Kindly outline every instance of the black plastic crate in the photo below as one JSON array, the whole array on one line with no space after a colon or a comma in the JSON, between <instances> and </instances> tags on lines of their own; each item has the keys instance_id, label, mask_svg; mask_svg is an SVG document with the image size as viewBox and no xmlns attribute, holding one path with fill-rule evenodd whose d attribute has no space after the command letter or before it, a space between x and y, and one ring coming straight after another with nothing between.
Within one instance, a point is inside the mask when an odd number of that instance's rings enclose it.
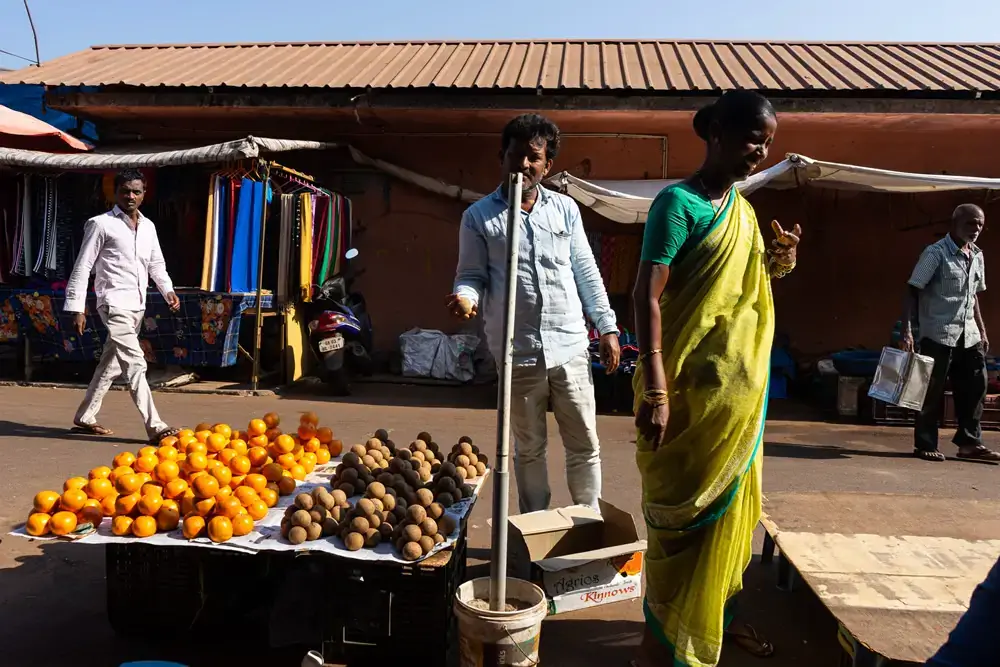
<instances>
[{"instance_id":1,"label":"black plastic crate","mask_svg":"<svg viewBox=\"0 0 1000 667\"><path fill-rule=\"evenodd\" d=\"M437 565L447 552L415 565L403 565L355 561L340 559L332 562L327 591L326 630L323 651L325 661L355 666L416 664L449 667L457 664L457 622L452 608L457 587L465 580L467 548L467 521L463 523L461 535L445 564ZM413 648L423 646L419 661L413 662Z\"/></svg>"},{"instance_id":2,"label":"black plastic crate","mask_svg":"<svg viewBox=\"0 0 1000 667\"><path fill-rule=\"evenodd\" d=\"M160 621L174 628L194 630L200 627L228 627L237 623L260 626L266 623L267 609L270 600L268 580L275 571L269 553L249 554L219 549L136 544L107 544L106 549L107 616L115 632L122 635L139 637L163 627ZM241 586L240 582L254 582Z\"/></svg>"}]
</instances>

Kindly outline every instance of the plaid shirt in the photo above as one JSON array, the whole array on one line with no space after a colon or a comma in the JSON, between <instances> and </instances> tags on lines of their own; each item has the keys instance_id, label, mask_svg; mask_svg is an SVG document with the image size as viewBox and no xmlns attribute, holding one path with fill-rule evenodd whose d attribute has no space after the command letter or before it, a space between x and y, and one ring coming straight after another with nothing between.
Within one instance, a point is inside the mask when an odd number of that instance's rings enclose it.
<instances>
[{"instance_id":1,"label":"plaid shirt","mask_svg":"<svg viewBox=\"0 0 1000 667\"><path fill-rule=\"evenodd\" d=\"M965 254L952 239L949 234L924 250L909 280L910 285L920 290L919 307L919 324L921 337L949 347L955 347L964 332L964 345L969 349L981 341L980 331L973 315L977 294L986 290L984 257L982 252L975 244L970 244L971 256Z\"/></svg>"},{"instance_id":2,"label":"plaid shirt","mask_svg":"<svg viewBox=\"0 0 1000 667\"><path fill-rule=\"evenodd\" d=\"M602 335L617 331L616 317L610 306L603 282L583 227L579 207L571 198L538 187L538 198L530 212L522 211L515 311L514 365L533 365L543 359L548 369L561 366L588 349L588 335L584 312ZM503 313L505 302L507 203L505 194L499 189L469 207L463 215L459 239L459 257L454 292L479 305L491 353L499 363L503 350Z\"/></svg>"}]
</instances>

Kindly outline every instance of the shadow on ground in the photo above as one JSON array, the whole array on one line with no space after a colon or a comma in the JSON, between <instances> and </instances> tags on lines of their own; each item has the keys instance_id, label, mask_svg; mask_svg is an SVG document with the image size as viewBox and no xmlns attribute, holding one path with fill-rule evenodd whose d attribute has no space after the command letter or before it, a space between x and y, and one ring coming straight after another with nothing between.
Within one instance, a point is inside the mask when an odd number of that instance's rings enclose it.
<instances>
[{"instance_id":1,"label":"shadow on ground","mask_svg":"<svg viewBox=\"0 0 1000 667\"><path fill-rule=\"evenodd\" d=\"M908 452L853 449L831 445L824 445L765 442L764 449L764 457L773 457L794 459L819 460L846 459L856 457L891 458L912 458L912 454Z\"/></svg>"},{"instance_id":2,"label":"shadow on ground","mask_svg":"<svg viewBox=\"0 0 1000 667\"><path fill-rule=\"evenodd\" d=\"M69 428L24 424L0 420L0 438L27 438L67 440L86 442L96 442L116 444L126 444L145 443L145 441L115 436L102 436L71 432Z\"/></svg>"}]
</instances>

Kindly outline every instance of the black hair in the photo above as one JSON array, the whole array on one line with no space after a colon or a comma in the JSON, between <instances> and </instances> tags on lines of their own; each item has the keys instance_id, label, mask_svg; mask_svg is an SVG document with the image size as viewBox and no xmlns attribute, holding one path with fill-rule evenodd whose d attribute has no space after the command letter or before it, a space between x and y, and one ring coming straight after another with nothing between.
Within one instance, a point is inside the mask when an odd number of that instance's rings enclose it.
<instances>
[{"instance_id":1,"label":"black hair","mask_svg":"<svg viewBox=\"0 0 1000 667\"><path fill-rule=\"evenodd\" d=\"M741 130L752 126L758 118L776 118L776 112L766 97L754 91L746 90L729 90L714 102L703 107L696 113L693 122L695 132L703 141L708 141L712 124L716 122L726 131Z\"/></svg>"},{"instance_id":2,"label":"black hair","mask_svg":"<svg viewBox=\"0 0 1000 667\"><path fill-rule=\"evenodd\" d=\"M506 151L512 141L517 140L529 143L537 139L544 139L546 143L546 159L553 160L557 156L560 145L560 132L557 126L550 120L542 115L529 113L520 115L511 120L505 127L502 133L502 152Z\"/></svg>"},{"instance_id":3,"label":"black hair","mask_svg":"<svg viewBox=\"0 0 1000 667\"><path fill-rule=\"evenodd\" d=\"M114 181L115 190L117 190L124 184L136 180L142 181L143 185L146 186L146 179L140 170L132 168L121 170L116 175Z\"/></svg>"}]
</instances>

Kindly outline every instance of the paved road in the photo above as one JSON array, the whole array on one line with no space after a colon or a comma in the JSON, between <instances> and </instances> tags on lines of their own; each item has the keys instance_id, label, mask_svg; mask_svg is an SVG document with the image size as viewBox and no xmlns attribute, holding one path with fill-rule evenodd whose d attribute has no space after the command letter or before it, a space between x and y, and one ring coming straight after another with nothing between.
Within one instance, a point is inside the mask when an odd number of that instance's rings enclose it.
<instances>
[{"instance_id":1,"label":"paved road","mask_svg":"<svg viewBox=\"0 0 1000 667\"><path fill-rule=\"evenodd\" d=\"M197 650L139 645L115 638L105 619L104 550L79 545L41 544L4 536L0 548L0 665L115 665L126 659L176 658L191 664L298 665L299 654L261 653L258 639L228 628ZM962 498L996 498L1000 493L1000 468L966 463L926 464L908 457L909 433L905 430L796 421L773 421L767 427L765 491L836 491L893 493ZM348 443L380 427L392 429L398 441L427 429L442 443L467 434L482 444L491 442L496 428L490 391L368 385L349 403L302 397L240 397L158 393L157 402L164 417L175 424L192 425L203 420L243 425L249 418L273 410L292 419L297 412L312 409ZM113 391L105 403L103 422L118 432L110 439L67 436L65 429L82 394L71 390L0 387L0 404L5 406L0 426L0 530L5 531L24 519L34 493L109 461L119 450L136 450L143 432L127 394ZM773 570L754 563L747 575L740 616L777 644L774 659L760 662L734 648L723 654L723 667L836 665L835 626L818 601L803 591L788 595L775 591ZM547 621L543 630L542 663L549 666L625 665L642 629L639 603L621 603ZM603 416L598 420L603 446L605 499L639 516L638 477L633 462L631 417ZM473 513L470 544L473 566L488 555L490 502L481 502ZM552 444L550 462L555 504L569 504L568 494L561 476L563 456L551 414ZM233 581L233 587L253 587L253 581ZM175 628L163 627L162 634L168 638ZM989 434L991 444L1000 444L996 434Z\"/></svg>"}]
</instances>

